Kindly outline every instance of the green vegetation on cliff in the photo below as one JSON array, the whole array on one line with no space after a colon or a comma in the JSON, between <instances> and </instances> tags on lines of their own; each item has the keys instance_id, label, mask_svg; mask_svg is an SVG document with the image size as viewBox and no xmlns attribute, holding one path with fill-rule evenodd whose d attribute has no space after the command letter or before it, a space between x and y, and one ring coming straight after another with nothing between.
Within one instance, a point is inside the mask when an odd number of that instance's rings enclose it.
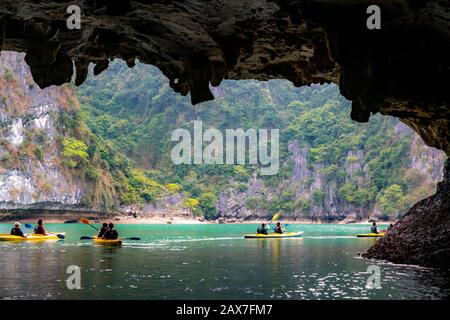
<instances>
[{"instance_id":1,"label":"green vegetation on cliff","mask_svg":"<svg viewBox=\"0 0 450 320\"><path fill-rule=\"evenodd\" d=\"M246 208L251 210L257 207L268 213L281 210L287 213L298 213L308 216L315 210L326 210L327 185L334 184L337 189L335 197L341 208L347 204L369 211L378 206L384 216L399 214L419 198L427 196L431 191L424 188L419 193L415 192L421 185L421 181L411 182L409 165L411 161L409 153L414 134L410 131L395 132L399 123L397 119L373 115L369 124L359 124L349 119L350 103L341 96L334 85L329 85L295 88L287 81L226 81L213 90L216 100L195 106L191 105L188 98L174 94L168 82L156 68L139 64L133 69L127 69L123 63L112 63L109 69L96 78L90 78L78 91L86 123L94 135L126 159L127 166L135 166L143 170L129 170L123 179L117 181L122 203L147 202L156 200L163 184L176 184L186 196L184 204L196 213L211 216L215 215L218 198L225 189L230 187L238 193L247 191L255 166L205 165L174 165L170 159L170 150L173 145L170 141L171 130L181 127L190 129L193 120L202 120L204 127L212 127L220 129L253 128L280 129L280 145L281 167L278 175L258 177L273 191L273 197L247 197ZM298 185L293 184L280 191L277 187L290 179L293 173L293 160L287 145L293 141L307 152L307 166L312 174L305 178L303 188L309 188L307 196L298 196ZM326 179L317 187L311 186L317 173ZM414 199L408 198L409 193L415 193ZM111 159L104 155L104 160L109 163Z\"/></svg>"}]
</instances>

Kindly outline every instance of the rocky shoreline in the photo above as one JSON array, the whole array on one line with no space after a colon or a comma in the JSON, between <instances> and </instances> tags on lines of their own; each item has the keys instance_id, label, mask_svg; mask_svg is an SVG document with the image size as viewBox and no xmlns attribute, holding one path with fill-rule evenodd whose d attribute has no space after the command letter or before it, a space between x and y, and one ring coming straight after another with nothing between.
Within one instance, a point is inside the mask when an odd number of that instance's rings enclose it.
<instances>
[{"instance_id":1,"label":"rocky shoreline","mask_svg":"<svg viewBox=\"0 0 450 320\"><path fill-rule=\"evenodd\" d=\"M229 218L206 219L202 217L188 216L184 214L173 215L165 214L155 214L142 216L129 214L111 213L95 211L81 210L49 210L41 209L27 210L16 209L12 210L0 210L0 223L14 223L15 221L24 222L33 222L40 217L48 223L77 223L80 218L85 218L90 220L95 223L99 223L105 221L111 221L118 224L257 224L268 221L263 218L248 220ZM280 218L281 223L298 224L370 224L373 220L349 221L314 221L306 219L286 219ZM394 221L379 221L384 224L394 223Z\"/></svg>"},{"instance_id":2,"label":"rocky shoreline","mask_svg":"<svg viewBox=\"0 0 450 320\"><path fill-rule=\"evenodd\" d=\"M388 235L382 238L362 256L366 258L380 259L389 261L395 263L420 265L427 267L436 267L450 270L450 164L450 160L447 160L444 170L444 180L438 184L436 194L423 200L418 203L405 214L403 218L398 221Z\"/></svg>"}]
</instances>

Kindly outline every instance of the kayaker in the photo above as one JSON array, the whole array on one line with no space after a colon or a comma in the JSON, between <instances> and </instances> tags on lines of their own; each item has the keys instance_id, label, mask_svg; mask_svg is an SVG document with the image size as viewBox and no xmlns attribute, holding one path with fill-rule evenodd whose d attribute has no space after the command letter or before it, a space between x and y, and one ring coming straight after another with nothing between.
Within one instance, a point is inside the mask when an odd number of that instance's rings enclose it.
<instances>
[{"instance_id":1,"label":"kayaker","mask_svg":"<svg viewBox=\"0 0 450 320\"><path fill-rule=\"evenodd\" d=\"M373 222L371 229L371 233L378 234L378 230L377 227L376 222Z\"/></svg>"},{"instance_id":2,"label":"kayaker","mask_svg":"<svg viewBox=\"0 0 450 320\"><path fill-rule=\"evenodd\" d=\"M276 228L275 228L274 232L280 234L284 233L283 232L283 229L280 222L277 222Z\"/></svg>"},{"instance_id":3,"label":"kayaker","mask_svg":"<svg viewBox=\"0 0 450 320\"><path fill-rule=\"evenodd\" d=\"M34 229L34 234L39 234L46 235L46 233L43 223L42 219L40 219L37 221L37 225Z\"/></svg>"},{"instance_id":4,"label":"kayaker","mask_svg":"<svg viewBox=\"0 0 450 320\"><path fill-rule=\"evenodd\" d=\"M102 226L102 227L99 232L98 235L99 238L102 238L108 229L108 225L107 223L103 223Z\"/></svg>"},{"instance_id":5,"label":"kayaker","mask_svg":"<svg viewBox=\"0 0 450 320\"><path fill-rule=\"evenodd\" d=\"M260 234L266 234L266 235L268 234L267 230L266 225L267 224L263 223L262 224L259 228L258 226L257 233Z\"/></svg>"},{"instance_id":6,"label":"kayaker","mask_svg":"<svg viewBox=\"0 0 450 320\"><path fill-rule=\"evenodd\" d=\"M105 233L103 237L103 239L109 240L113 240L118 239L119 236L117 231L114 228L114 224L109 222L108 229Z\"/></svg>"},{"instance_id":7,"label":"kayaker","mask_svg":"<svg viewBox=\"0 0 450 320\"><path fill-rule=\"evenodd\" d=\"M19 236L24 237L25 237L22 230L20 228L21 224L18 222L17 221L14 225L14 226L11 230L11 235Z\"/></svg>"}]
</instances>

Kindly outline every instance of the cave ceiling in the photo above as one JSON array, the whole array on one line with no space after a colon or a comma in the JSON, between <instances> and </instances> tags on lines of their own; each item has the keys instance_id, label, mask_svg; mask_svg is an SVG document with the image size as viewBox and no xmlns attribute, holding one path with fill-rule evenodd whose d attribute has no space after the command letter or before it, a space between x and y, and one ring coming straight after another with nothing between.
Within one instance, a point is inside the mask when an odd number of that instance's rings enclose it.
<instances>
[{"instance_id":1,"label":"cave ceiling","mask_svg":"<svg viewBox=\"0 0 450 320\"><path fill-rule=\"evenodd\" d=\"M399 0L379 1L351 0L286 1L280 0L226 0L222 1L188 0L184 1L164 0L115 1L103 0L68 1L64 0L0 0L0 50L24 52L35 82L42 88L72 82L80 86L87 77L90 63L95 64L92 72L96 75L107 69L110 61L117 58L125 60L130 68L136 61L157 66L169 80L173 90L183 95L189 94L193 104L214 99L209 86L218 86L223 79L288 79L298 86L314 83L336 83L345 97L352 101L351 119L367 123L371 114L380 113L397 117L418 132L427 144L443 150L450 155L450 133L449 88L448 84L450 47L449 35L450 5L448 1ZM366 24L368 18L367 7L376 3L381 9L381 29L369 29ZM67 7L74 4L78 5L81 11L80 29L69 29Z\"/></svg>"}]
</instances>

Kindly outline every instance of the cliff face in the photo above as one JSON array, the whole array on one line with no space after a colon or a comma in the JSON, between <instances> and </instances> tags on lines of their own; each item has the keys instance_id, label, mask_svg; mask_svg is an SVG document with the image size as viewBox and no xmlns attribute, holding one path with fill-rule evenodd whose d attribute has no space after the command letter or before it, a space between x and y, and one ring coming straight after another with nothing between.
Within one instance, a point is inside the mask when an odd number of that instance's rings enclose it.
<instances>
[{"instance_id":1,"label":"cliff face","mask_svg":"<svg viewBox=\"0 0 450 320\"><path fill-rule=\"evenodd\" d=\"M348 118L350 103L341 96L334 85L315 85L308 87L296 88L287 81L226 81L219 87L212 89L217 99L193 107L183 98L171 92L168 82L156 68L139 64L130 69L115 60L106 71L97 77L90 77L78 90L83 107L88 114L88 122L91 129L103 138L118 146L141 167L149 170L149 175L180 184L184 193L198 200L206 193L217 196L217 205L206 213L213 218L226 217L232 219L260 219L279 210L292 219L300 219L327 221L356 221L370 217L395 219L416 202L432 194L436 184L441 179L444 153L435 149L426 147L421 139L409 128L394 118L374 116L369 124L358 125ZM168 144L172 130L179 128L192 128L192 120L201 120L205 131L209 126L223 131L233 128L280 128L280 171L272 179L259 176L258 169L250 165L229 167L222 165L197 166L174 166L169 158L173 144ZM392 200L383 191L397 191ZM156 145L147 141L160 141ZM204 210L196 214L206 214Z\"/></svg>"},{"instance_id":2,"label":"cliff face","mask_svg":"<svg viewBox=\"0 0 450 320\"><path fill-rule=\"evenodd\" d=\"M218 210L217 216L240 220L259 220L271 216L271 212L261 205L253 206L248 203L257 200L262 205L264 199L270 199L293 191L293 199L304 203L289 212L284 211L284 217L295 220L309 220L327 222L343 221L349 223L370 219L395 219L401 216L414 204L425 197L434 193L437 183L443 179L442 169L446 158L442 151L425 146L422 140L417 136L411 140L407 157L407 164L401 170L415 176L414 180L419 181L405 198L404 209L389 215L382 214L378 200L366 207L344 200L339 192L340 188L347 182L354 184L356 188L363 188L370 184L371 178L369 170L369 164L364 159L366 150L348 151L347 159L343 165L345 176L342 182L327 179L324 169L325 164L316 164L311 167L308 163L308 147L299 147L296 141L288 141L288 148L290 155L289 160L293 163L291 175L287 179L281 180L275 188L267 186L264 181L254 176L248 183L248 189L243 192L230 188L219 195ZM392 131L400 135L412 134L411 129L399 122ZM319 199L313 199L319 192L323 192Z\"/></svg>"},{"instance_id":3,"label":"cliff face","mask_svg":"<svg viewBox=\"0 0 450 320\"><path fill-rule=\"evenodd\" d=\"M24 55L13 52L2 52L0 57L0 211L26 216L22 211L37 212L44 210L57 213L85 211L89 212L112 213L122 212L126 214L147 213L192 215L190 211L182 206L183 196L175 191L169 192L162 186L155 184L155 188L158 192L158 199L152 199L151 203L143 204L136 199L130 203L125 203L121 197L131 188L125 184L127 175L138 175L137 179L146 179L139 175L132 165L120 162L115 151L111 150L94 136L85 125L76 93L68 86L59 87L53 86L41 90L33 81L29 68L24 61ZM105 164L103 157L115 161L114 165ZM145 186L139 185L142 193Z\"/></svg>"},{"instance_id":4,"label":"cliff face","mask_svg":"<svg viewBox=\"0 0 450 320\"><path fill-rule=\"evenodd\" d=\"M77 110L77 104L70 90L64 88L52 87L42 90L34 84L28 68L23 61L24 55L4 51L0 57L0 135L2 139L0 145L0 209L29 208L45 207L50 208L68 208L79 204L85 191L83 181L72 176L61 164L60 151L58 140L63 134L63 130L58 123L59 116L62 111Z\"/></svg>"}]
</instances>

